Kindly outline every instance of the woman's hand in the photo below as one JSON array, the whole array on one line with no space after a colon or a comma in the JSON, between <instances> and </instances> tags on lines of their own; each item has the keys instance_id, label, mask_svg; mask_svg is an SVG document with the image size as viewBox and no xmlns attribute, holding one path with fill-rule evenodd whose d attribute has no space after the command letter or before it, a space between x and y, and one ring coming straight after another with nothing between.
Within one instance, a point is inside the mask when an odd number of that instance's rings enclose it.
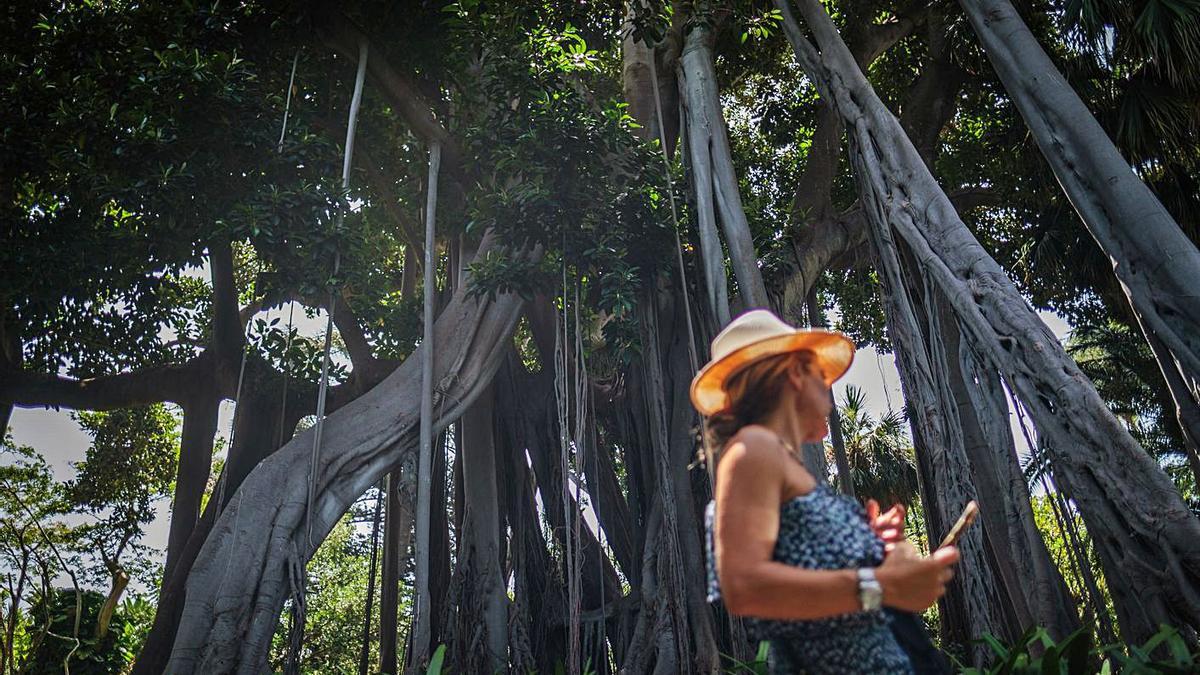
<instances>
[{"instance_id":1,"label":"woman's hand","mask_svg":"<svg viewBox=\"0 0 1200 675\"><path fill-rule=\"evenodd\" d=\"M953 565L960 559L957 547L949 546L936 550L930 557L921 557L909 542L896 543L892 552L876 570L876 577L883 591L883 603L888 606L912 612L923 612L945 593L945 585L953 576Z\"/></svg>"},{"instance_id":2,"label":"woman's hand","mask_svg":"<svg viewBox=\"0 0 1200 675\"><path fill-rule=\"evenodd\" d=\"M885 551L890 553L898 543L905 541L904 528L906 511L903 504L896 504L889 510L881 515L879 502L871 498L866 505L868 522L875 533L885 544Z\"/></svg>"}]
</instances>

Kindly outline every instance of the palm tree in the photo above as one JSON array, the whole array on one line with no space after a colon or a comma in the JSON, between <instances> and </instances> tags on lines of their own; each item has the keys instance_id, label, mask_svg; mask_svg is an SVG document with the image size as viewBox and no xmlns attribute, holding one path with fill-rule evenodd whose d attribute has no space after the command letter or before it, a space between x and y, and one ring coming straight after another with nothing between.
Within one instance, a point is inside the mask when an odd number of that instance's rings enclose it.
<instances>
[{"instance_id":1,"label":"palm tree","mask_svg":"<svg viewBox=\"0 0 1200 675\"><path fill-rule=\"evenodd\" d=\"M1138 441L1152 454L1160 458L1166 454L1181 454L1182 440L1173 419L1170 395L1162 385L1153 353L1132 327L1111 320L1105 323L1086 323L1075 326L1067 343L1067 349L1117 416L1124 421Z\"/></svg>"},{"instance_id":2,"label":"palm tree","mask_svg":"<svg viewBox=\"0 0 1200 675\"><path fill-rule=\"evenodd\" d=\"M841 427L855 493L865 498L874 498L885 506L900 503L911 506L917 497L918 489L914 451L906 430L906 420L903 412L889 410L877 420L866 408L866 396L862 389L852 385L847 387L843 400L839 406Z\"/></svg>"}]
</instances>

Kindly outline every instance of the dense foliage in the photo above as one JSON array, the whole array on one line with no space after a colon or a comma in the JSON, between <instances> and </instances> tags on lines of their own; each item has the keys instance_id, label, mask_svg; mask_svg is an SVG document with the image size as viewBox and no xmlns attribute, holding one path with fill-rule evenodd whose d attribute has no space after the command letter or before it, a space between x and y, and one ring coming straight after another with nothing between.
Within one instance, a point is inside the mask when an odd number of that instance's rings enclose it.
<instances>
[{"instance_id":1,"label":"dense foliage","mask_svg":"<svg viewBox=\"0 0 1200 675\"><path fill-rule=\"evenodd\" d=\"M311 424L329 337L329 411L354 403L418 351L423 290L441 312L457 293L484 300L512 292L527 301L514 339L503 335L494 425L493 499L504 597L513 602L512 641L530 668L632 658L624 650L659 650L631 624L655 588L695 592L700 508L710 494L684 395L694 356L718 324L705 296L700 179L678 81L690 37L705 34L740 198L764 285L790 321L818 323L828 310L836 327L884 354L894 348L841 123L796 62L772 2L351 2L117 2L15 3L0 15L0 424L14 405L65 407L92 440L70 476L53 476L42 449L17 446L5 430L0 469L0 616L3 626L0 672L51 672L69 657L72 672L122 672L142 646L158 601L170 610L209 529L254 467ZM955 2L844 0L824 3L862 66L974 233L1033 305L1072 324L1066 348L1131 435L1165 469L1192 511L1200 514L1200 459L1190 455L1160 363L1145 342L1108 257L1080 222ZM1179 0L1028 0L1016 4L1065 76L1189 237L1200 238L1200 4ZM295 630L287 621L299 593L308 626L299 655L307 672L352 672L381 645L379 568L374 489L333 527L281 617L269 659L284 669ZM1048 457L1035 448L1025 462L1036 526L1088 629L1055 645L1035 630L1010 649L996 645L997 659L1058 673L1052 661L1119 638L1112 588L1077 506L1053 480ZM857 496L910 505L910 529L925 538L918 456L903 411L876 411L852 388L840 403L842 447L828 449L830 467L843 452ZM441 591L434 639L462 637L477 613L469 551L473 493L458 452L442 456L432 548ZM435 289L422 282L428 152L436 143L443 159L433 249ZM724 613L689 608L695 628L694 666L737 638ZM369 67L351 165L342 177L348 108L360 53ZM145 529L167 498L174 506L169 553L144 545ZM413 573L404 550L396 631L409 632ZM1110 661L1159 659L1154 647L1183 654L1168 632L1145 653L1110 654ZM217 442L217 409L230 398L239 402L230 437ZM469 668L474 636L440 652L456 667ZM662 81L654 89L637 67L639 44ZM760 667L748 649L725 658L743 671ZM663 488L677 489L679 514L664 515ZM170 650L170 622L151 643ZM163 555L181 570L172 590ZM654 540L679 523L682 540ZM729 272L731 298L743 290Z\"/></svg>"}]
</instances>

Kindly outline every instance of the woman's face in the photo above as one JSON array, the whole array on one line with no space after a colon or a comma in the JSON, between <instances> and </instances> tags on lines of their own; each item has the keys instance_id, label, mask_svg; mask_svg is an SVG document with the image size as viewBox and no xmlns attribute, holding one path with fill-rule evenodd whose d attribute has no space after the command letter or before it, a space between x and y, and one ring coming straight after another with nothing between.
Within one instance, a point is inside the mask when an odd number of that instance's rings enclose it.
<instances>
[{"instance_id":1,"label":"woman's face","mask_svg":"<svg viewBox=\"0 0 1200 675\"><path fill-rule=\"evenodd\" d=\"M795 402L798 414L806 418L818 418L822 420L826 419L832 411L832 403L829 392L829 388L826 384L824 376L817 364L812 361L799 361L789 370L789 378L795 391Z\"/></svg>"}]
</instances>

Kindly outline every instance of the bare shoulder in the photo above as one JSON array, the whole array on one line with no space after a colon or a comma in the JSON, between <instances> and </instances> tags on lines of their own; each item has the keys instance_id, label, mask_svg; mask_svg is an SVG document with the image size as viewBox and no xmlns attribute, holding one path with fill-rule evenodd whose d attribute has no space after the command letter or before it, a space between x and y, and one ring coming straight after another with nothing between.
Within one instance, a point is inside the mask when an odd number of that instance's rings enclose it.
<instances>
[{"instance_id":1,"label":"bare shoulder","mask_svg":"<svg viewBox=\"0 0 1200 675\"><path fill-rule=\"evenodd\" d=\"M757 425L747 425L731 438L722 455L719 466L723 471L731 474L760 473L769 473L782 476L781 469L785 458L781 451L778 439L772 431Z\"/></svg>"},{"instance_id":2,"label":"bare shoulder","mask_svg":"<svg viewBox=\"0 0 1200 675\"><path fill-rule=\"evenodd\" d=\"M776 433L759 425L747 425L732 438L719 462L717 475L718 493L732 488L735 493L744 494L748 491L754 494L756 499L780 501L786 498L809 493L816 486L816 481L803 465L785 449Z\"/></svg>"}]
</instances>

